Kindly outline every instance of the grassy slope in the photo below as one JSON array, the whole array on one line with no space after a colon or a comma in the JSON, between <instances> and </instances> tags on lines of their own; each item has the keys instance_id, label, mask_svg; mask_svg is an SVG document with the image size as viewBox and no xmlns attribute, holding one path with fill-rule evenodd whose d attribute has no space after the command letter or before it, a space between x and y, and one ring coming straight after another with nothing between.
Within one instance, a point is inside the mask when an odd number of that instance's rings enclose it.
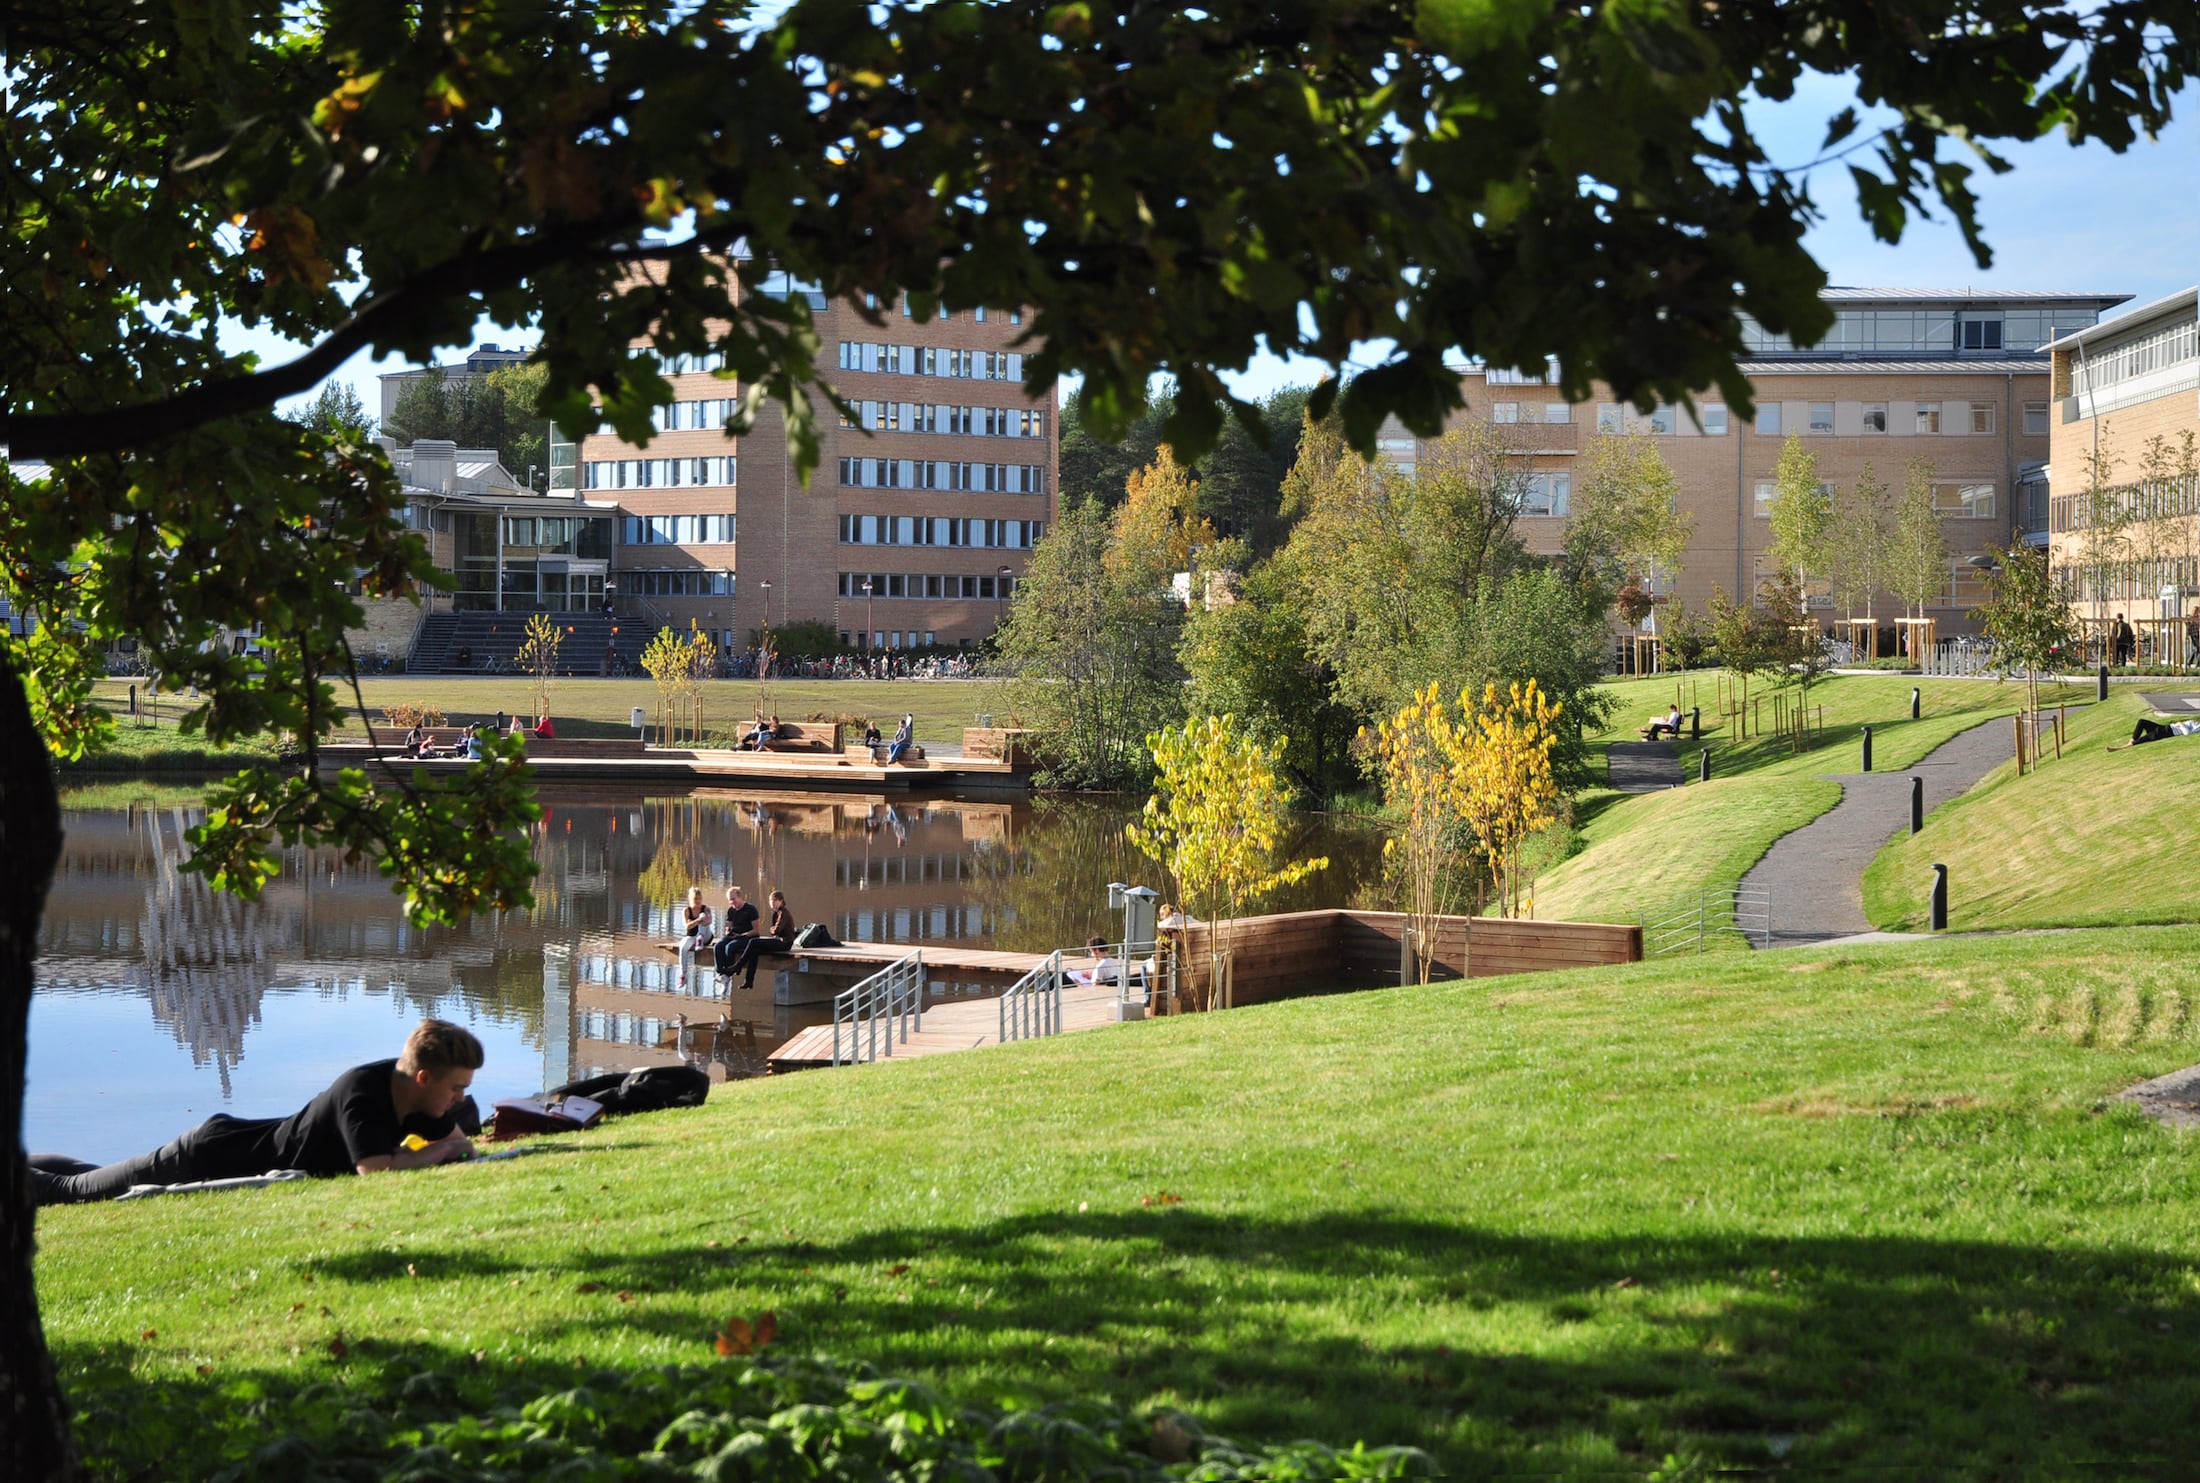
<instances>
[{"instance_id":1,"label":"grassy slope","mask_svg":"<svg viewBox=\"0 0 2200 1483\"><path fill-rule=\"evenodd\" d=\"M1582 850L1538 881L1536 914L1547 919L1650 920L1694 903L1702 889L1734 882L1781 836L1837 804L1840 789L1821 778L1858 767L1862 726L1874 726L1875 769L1906 767L1966 728L2019 707L2022 687L1984 682L1918 680L1905 676L1837 676L1812 686L1811 707L1824 711L1825 744L1798 755L1779 739L1736 741L1709 725L1702 743L1682 741L1676 749L1689 782L1679 791L1613 800L1590 797L1580 832ZM1611 728L1594 739L1597 749L1629 739L1673 699L1675 676L1616 683L1610 688L1617 701ZM1680 676L1684 701L1711 702L1712 676ZM1697 753L1707 747L1713 754L1714 778L1708 786L1695 783ZM1906 713L1912 684L1922 689L1922 718L1912 723Z\"/></svg>"},{"instance_id":2,"label":"grassy slope","mask_svg":"<svg viewBox=\"0 0 2200 1483\"><path fill-rule=\"evenodd\" d=\"M2200 816L2200 749L2184 737L2110 753L2108 744L2128 742L2133 721L2148 712L2136 693L2122 692L2098 709L2072 713L2065 755L2019 780L2012 762L2003 765L1970 794L1933 813L1922 833L1888 846L1863 878L1866 913L1876 926L1917 929L1925 923L1931 863L1946 863L1950 871L1950 926L1958 929L2200 921L2200 887L2188 860L2194 819Z\"/></svg>"},{"instance_id":3,"label":"grassy slope","mask_svg":"<svg viewBox=\"0 0 2200 1483\"><path fill-rule=\"evenodd\" d=\"M376 1369L436 1368L482 1394L509 1379L708 1358L708 1336L729 1311L777 1310L789 1345L869 1359L973 1398L1091 1393L1174 1402L1244 1437L1375 1438L1427 1445L1450 1469L1600 1477L1678 1451L1736 1466L1778 1457L1843 1475L1906 1467L1914 1475L2149 1476L2200 1446L2200 1384L2188 1352L2200 1314L2200 1175L2188 1139L2102 1102L2112 1090L2196 1059L2189 970L2200 929L2153 930L1784 953L1376 993L1110 1029L992 1051L722 1087L705 1110L621 1122L515 1163L40 1215L39 1278L48 1333L111 1467L133 1468L131 1407L197 1408L198 1434L250 1426L249 1397Z\"/></svg>"}]
</instances>

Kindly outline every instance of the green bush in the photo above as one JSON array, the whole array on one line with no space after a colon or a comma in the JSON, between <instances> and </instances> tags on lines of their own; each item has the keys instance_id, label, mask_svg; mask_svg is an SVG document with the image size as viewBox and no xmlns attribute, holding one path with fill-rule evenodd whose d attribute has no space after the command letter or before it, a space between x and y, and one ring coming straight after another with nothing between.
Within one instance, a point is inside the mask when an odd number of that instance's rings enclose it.
<instances>
[{"instance_id":1,"label":"green bush","mask_svg":"<svg viewBox=\"0 0 2200 1483\"><path fill-rule=\"evenodd\" d=\"M222 1483L288 1483L301 1477L411 1483L439 1480L848 1480L903 1479L1051 1483L1090 1479L1139 1480L1346 1479L1430 1476L1428 1455L1404 1447L1337 1449L1309 1441L1251 1450L1207 1434L1191 1418L1169 1411L1132 1412L1107 1401L1080 1400L1021 1410L954 1406L924 1385L823 1358L769 1356L714 1365L598 1372L570 1385L513 1386L485 1406L469 1406L452 1380L431 1371L350 1386L315 1384L278 1400L250 1381L227 1387L224 1408L184 1403L192 1422L183 1445L218 1447L217 1456L167 1460ZM129 1417L107 1416L96 1406L79 1420L87 1437L112 1433L109 1422L146 1426L142 1392Z\"/></svg>"}]
</instances>

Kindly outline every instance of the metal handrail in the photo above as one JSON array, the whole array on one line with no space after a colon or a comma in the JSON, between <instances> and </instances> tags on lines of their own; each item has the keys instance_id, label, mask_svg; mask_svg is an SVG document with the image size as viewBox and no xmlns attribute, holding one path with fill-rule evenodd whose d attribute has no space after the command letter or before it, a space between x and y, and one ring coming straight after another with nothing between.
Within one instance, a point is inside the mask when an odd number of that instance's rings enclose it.
<instances>
[{"instance_id":1,"label":"metal handrail","mask_svg":"<svg viewBox=\"0 0 2200 1483\"><path fill-rule=\"evenodd\" d=\"M1732 934L1761 949L1771 946L1771 894L1769 888L1735 885L1704 888L1695 904L1658 920L1642 923L1645 959L1704 952L1711 937Z\"/></svg>"},{"instance_id":2,"label":"metal handrail","mask_svg":"<svg viewBox=\"0 0 2200 1483\"><path fill-rule=\"evenodd\" d=\"M1065 975L1062 966L1062 951L1058 948L1003 994L999 1001L998 1041L1002 1043L1060 1033L1062 1020L1062 991Z\"/></svg>"},{"instance_id":3,"label":"metal handrail","mask_svg":"<svg viewBox=\"0 0 2200 1483\"><path fill-rule=\"evenodd\" d=\"M905 1044L913 1031L921 1032L926 982L920 949L835 996L833 1026L833 1065L859 1064L893 1056L896 1031Z\"/></svg>"}]
</instances>

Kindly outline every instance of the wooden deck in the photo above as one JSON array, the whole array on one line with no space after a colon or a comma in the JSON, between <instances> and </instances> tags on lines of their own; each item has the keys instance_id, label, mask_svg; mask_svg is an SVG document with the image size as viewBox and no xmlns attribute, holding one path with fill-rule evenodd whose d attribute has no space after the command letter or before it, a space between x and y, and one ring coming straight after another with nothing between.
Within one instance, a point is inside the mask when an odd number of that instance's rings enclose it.
<instances>
[{"instance_id":1,"label":"wooden deck","mask_svg":"<svg viewBox=\"0 0 2200 1483\"><path fill-rule=\"evenodd\" d=\"M999 1000L988 998L940 1003L925 1010L922 1031L913 1031L906 1041L895 1038L892 1059L927 1056L978 1048L999 1043ZM1113 984L1094 986L1067 985L1062 996L1062 1033L1115 1023L1113 1007L1119 993ZM834 1026L828 1023L801 1031L765 1057L774 1073L832 1064Z\"/></svg>"},{"instance_id":2,"label":"wooden deck","mask_svg":"<svg viewBox=\"0 0 2200 1483\"><path fill-rule=\"evenodd\" d=\"M812 971L812 965L846 965L851 968L876 970L900 962L912 952L921 952L927 973L997 975L1019 978L1044 962L1049 955L918 943L877 943L857 941L830 948L808 948L782 957L765 959L766 963L792 967L796 971ZM677 955L678 941L659 941L661 951Z\"/></svg>"},{"instance_id":3,"label":"wooden deck","mask_svg":"<svg viewBox=\"0 0 2200 1483\"><path fill-rule=\"evenodd\" d=\"M889 766L865 761L845 753L749 751L647 747L638 742L559 742L554 754L546 743L543 755L529 755L529 766L541 781L711 784L779 789L791 786L833 791L900 792L923 789L1024 788L1030 772L1023 760L1002 761L998 757L933 755ZM462 769L476 764L460 759L411 759L359 743L326 744L317 752L322 769L379 767L391 771Z\"/></svg>"}]
</instances>

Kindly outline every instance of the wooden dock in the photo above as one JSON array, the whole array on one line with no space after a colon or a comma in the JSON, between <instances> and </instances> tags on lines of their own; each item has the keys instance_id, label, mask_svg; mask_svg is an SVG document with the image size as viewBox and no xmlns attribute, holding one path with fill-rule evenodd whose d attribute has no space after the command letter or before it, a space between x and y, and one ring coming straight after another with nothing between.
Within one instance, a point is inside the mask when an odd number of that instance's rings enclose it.
<instances>
[{"instance_id":1,"label":"wooden dock","mask_svg":"<svg viewBox=\"0 0 2200 1483\"><path fill-rule=\"evenodd\" d=\"M999 1002L995 998L943 1002L925 1009L922 1030L913 1030L906 1039L894 1038L892 1059L927 1056L978 1048L999 1043ZM1116 986L1112 984L1090 986L1068 985L1062 993L1062 1033L1115 1023ZM765 1057L771 1071L778 1073L833 1064L834 1027L830 1023L802 1030ZM879 1031L882 1041L886 1031L882 1023Z\"/></svg>"}]
</instances>

